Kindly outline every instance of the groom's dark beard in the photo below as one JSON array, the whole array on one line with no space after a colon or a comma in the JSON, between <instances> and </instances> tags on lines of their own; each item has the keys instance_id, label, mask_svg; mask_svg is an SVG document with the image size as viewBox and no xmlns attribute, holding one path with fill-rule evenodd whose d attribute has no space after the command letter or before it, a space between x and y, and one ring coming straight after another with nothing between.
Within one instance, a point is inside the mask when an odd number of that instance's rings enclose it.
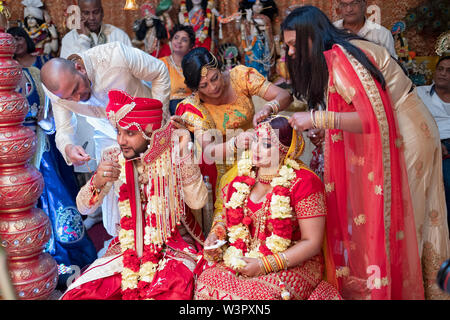
<instances>
[{"instance_id":1,"label":"groom's dark beard","mask_svg":"<svg viewBox=\"0 0 450 320\"><path fill-rule=\"evenodd\" d=\"M133 155L128 157L127 158L124 154L125 159L129 160L134 159L140 157L140 155L146 152L148 148L149 144L149 142L146 142L146 143L141 146L140 146L137 148L130 147L133 151Z\"/></svg>"}]
</instances>

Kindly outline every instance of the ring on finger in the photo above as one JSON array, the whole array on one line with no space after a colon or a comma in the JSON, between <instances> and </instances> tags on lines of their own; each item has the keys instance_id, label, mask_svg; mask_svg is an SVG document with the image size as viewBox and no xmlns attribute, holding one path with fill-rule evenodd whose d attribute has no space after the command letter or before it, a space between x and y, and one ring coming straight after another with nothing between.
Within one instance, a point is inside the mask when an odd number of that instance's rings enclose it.
<instances>
[{"instance_id":1,"label":"ring on finger","mask_svg":"<svg viewBox=\"0 0 450 320\"><path fill-rule=\"evenodd\" d=\"M104 171L102 175L103 177L107 177L107 171Z\"/></svg>"}]
</instances>

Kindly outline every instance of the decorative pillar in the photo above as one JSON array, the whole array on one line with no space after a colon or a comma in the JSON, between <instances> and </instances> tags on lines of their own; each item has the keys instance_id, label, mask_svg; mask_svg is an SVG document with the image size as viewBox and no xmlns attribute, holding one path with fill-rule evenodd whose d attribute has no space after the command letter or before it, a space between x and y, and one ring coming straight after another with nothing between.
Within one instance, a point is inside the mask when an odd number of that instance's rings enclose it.
<instances>
[{"instance_id":1,"label":"decorative pillar","mask_svg":"<svg viewBox=\"0 0 450 320\"><path fill-rule=\"evenodd\" d=\"M34 207L43 190L44 182L41 173L29 163L36 150L36 136L34 131L22 125L28 110L27 100L14 90L22 77L22 68L18 62L12 59L15 48L14 38L9 33L0 33L0 245L7 251L10 276L18 298L28 300L47 299L57 285L58 276L56 263L52 256L43 252L44 247L51 235L51 227L48 216L41 210Z\"/></svg>"}]
</instances>

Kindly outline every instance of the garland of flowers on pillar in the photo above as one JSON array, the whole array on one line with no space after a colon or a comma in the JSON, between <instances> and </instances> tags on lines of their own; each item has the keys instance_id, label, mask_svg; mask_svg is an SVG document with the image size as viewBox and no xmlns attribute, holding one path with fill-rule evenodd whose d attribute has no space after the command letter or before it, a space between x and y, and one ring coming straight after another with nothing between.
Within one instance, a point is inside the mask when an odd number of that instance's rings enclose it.
<instances>
[{"instance_id":1,"label":"garland of flowers on pillar","mask_svg":"<svg viewBox=\"0 0 450 320\"><path fill-rule=\"evenodd\" d=\"M255 183L255 173L252 169L251 159L246 153L238 162L238 176L234 179L231 187L234 191L225 206L226 225L228 238L230 244L224 253L223 258L225 265L235 270L244 267L246 264L242 257L259 258L284 251L290 246L293 233L293 223L292 219L294 216L293 210L290 204L290 189L297 176L296 171L300 170L300 166L295 160L287 159L271 182L273 188L272 192L266 195L266 200L264 204L264 212L260 226L255 229L255 239L251 239L249 227L252 223L252 219L248 216L247 206L248 198L252 188ZM272 230L269 236L267 230Z\"/></svg>"}]
</instances>

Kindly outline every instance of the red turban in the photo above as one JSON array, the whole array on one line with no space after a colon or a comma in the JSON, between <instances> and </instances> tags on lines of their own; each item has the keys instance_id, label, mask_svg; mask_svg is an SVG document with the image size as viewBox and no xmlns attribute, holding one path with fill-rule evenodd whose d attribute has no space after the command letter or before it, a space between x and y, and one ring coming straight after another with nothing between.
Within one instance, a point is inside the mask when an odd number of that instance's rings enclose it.
<instances>
[{"instance_id":1,"label":"red turban","mask_svg":"<svg viewBox=\"0 0 450 320\"><path fill-rule=\"evenodd\" d=\"M107 116L110 122L115 128L119 127L125 130L138 130L145 135L145 128L151 123L153 131L159 129L161 125L163 117L162 104L159 100L147 98L133 98L123 91L119 90L110 90L108 94L109 102L106 108Z\"/></svg>"}]
</instances>

